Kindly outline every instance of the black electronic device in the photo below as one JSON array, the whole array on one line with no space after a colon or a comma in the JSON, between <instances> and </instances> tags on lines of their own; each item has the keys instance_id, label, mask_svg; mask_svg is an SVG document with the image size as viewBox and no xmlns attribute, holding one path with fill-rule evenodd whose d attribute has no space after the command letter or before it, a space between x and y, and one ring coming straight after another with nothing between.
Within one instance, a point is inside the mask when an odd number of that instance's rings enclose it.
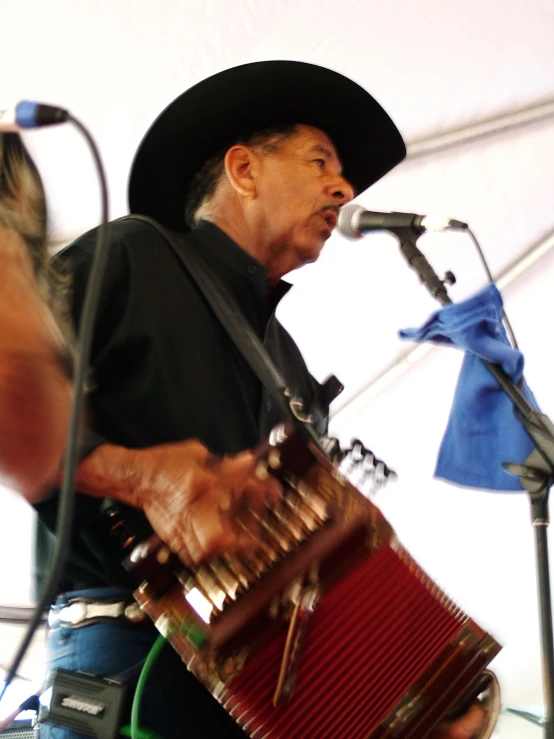
<instances>
[{"instance_id":1,"label":"black electronic device","mask_svg":"<svg viewBox=\"0 0 554 739\"><path fill-rule=\"evenodd\" d=\"M59 669L54 671L49 679L49 685L52 689L51 699L49 705L41 705L39 712L39 721L62 726L82 734L100 739L114 739L118 737L125 690L123 683L107 678L101 678L82 673Z\"/></svg>"}]
</instances>

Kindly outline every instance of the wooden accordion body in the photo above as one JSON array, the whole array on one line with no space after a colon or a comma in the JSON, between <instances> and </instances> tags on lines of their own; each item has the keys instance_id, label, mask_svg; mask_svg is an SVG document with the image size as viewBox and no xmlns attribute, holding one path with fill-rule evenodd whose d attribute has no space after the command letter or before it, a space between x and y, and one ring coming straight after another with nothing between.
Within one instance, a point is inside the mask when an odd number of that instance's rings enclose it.
<instances>
[{"instance_id":1,"label":"wooden accordion body","mask_svg":"<svg viewBox=\"0 0 554 739\"><path fill-rule=\"evenodd\" d=\"M281 511L264 521L260 555L255 560L235 557L216 558L194 570L186 568L155 537L137 547L131 554L129 567L143 580L134 596L187 665L251 738L422 739L458 704L476 696L479 676L501 647L449 599L410 557L377 507L353 487L319 449L293 435L277 446L269 447L265 458L283 483L286 498Z\"/></svg>"}]
</instances>

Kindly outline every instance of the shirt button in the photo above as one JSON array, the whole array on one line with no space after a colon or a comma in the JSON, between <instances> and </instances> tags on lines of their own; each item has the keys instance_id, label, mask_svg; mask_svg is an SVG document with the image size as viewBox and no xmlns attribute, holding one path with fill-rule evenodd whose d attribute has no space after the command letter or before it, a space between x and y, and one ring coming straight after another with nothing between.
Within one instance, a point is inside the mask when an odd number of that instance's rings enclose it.
<instances>
[{"instance_id":1,"label":"shirt button","mask_svg":"<svg viewBox=\"0 0 554 739\"><path fill-rule=\"evenodd\" d=\"M257 268L255 265L251 265L248 269L249 274L253 275L257 274L258 269Z\"/></svg>"}]
</instances>

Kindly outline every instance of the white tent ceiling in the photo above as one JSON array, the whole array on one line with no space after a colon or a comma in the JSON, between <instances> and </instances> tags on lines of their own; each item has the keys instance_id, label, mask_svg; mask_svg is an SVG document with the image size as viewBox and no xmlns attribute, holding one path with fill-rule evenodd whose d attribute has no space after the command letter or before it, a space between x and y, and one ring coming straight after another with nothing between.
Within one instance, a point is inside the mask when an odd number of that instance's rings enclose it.
<instances>
[{"instance_id":1,"label":"white tent ceiling","mask_svg":"<svg viewBox=\"0 0 554 739\"><path fill-rule=\"evenodd\" d=\"M550 371L550 329L554 322L551 286L554 276L554 5L550 0L451 0L390 0L386 3L368 0L203 0L129 1L21 0L4 8L4 30L1 48L3 103L28 98L65 106L91 130L104 160L109 184L112 218L126 212L126 176L134 152L146 128L163 107L184 89L218 70L249 61L277 58L304 60L334 68L364 85L387 109L408 142L409 159L357 200L369 209L445 214L470 223L497 278L537 246L536 257L502 283L504 301L526 360L526 377L545 413L554 413ZM378 385L374 382L411 348L397 340L397 329L420 324L437 306L406 266L391 235L374 234L355 244L333 235L318 263L290 276L296 286L282 304L281 319L297 339L315 376L338 375L346 389L337 404L334 431L344 442L357 435L400 474L400 480L377 499L410 550L457 601L506 645L496 662L506 705L541 708L542 696L533 542L526 497L458 489L432 480L434 462L452 400L461 357L455 350L435 349ZM75 130L66 126L25 134L48 189L53 243L65 243L99 218L98 185L86 144ZM419 246L440 275L450 268L459 280L449 293L456 302L482 288L486 279L471 240L464 234L422 236ZM3 582L2 600L26 600ZM533 736L530 724L512 736ZM12 511L7 493L3 510Z\"/></svg>"}]
</instances>

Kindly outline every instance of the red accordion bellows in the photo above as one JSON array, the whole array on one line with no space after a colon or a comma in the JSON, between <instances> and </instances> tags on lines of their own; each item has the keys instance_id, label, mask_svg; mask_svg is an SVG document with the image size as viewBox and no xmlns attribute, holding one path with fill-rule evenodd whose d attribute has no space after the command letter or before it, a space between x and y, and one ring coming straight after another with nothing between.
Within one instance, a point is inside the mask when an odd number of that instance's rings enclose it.
<instances>
[{"instance_id":1,"label":"red accordion bellows","mask_svg":"<svg viewBox=\"0 0 554 739\"><path fill-rule=\"evenodd\" d=\"M273 708L272 702L284 645L284 636L277 638L247 664L239 674L229 682L220 698L226 709L249 734L256 737L303 737L364 739L376 731L391 711L448 646L467 620L466 616L449 601L446 608L432 591L432 585L409 559L400 558L392 548L387 546L361 563L325 596L313 615L302 654L300 672L293 700L288 706Z\"/></svg>"}]
</instances>

